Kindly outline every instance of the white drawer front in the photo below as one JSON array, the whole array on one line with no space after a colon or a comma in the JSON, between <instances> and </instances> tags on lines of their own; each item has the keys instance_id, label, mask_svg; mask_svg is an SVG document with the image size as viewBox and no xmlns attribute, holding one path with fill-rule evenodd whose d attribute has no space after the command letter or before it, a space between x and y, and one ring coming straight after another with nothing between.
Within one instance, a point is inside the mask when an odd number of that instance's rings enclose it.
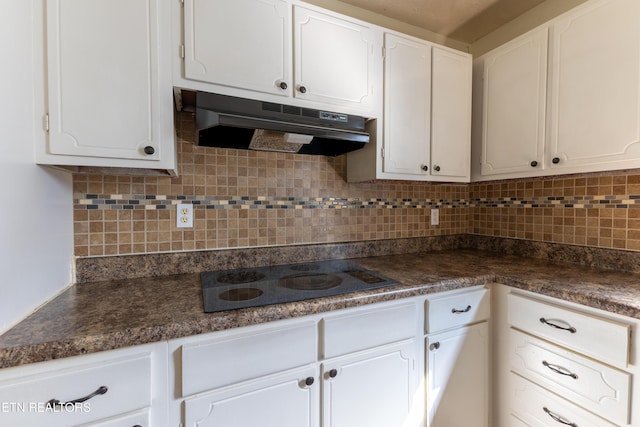
<instances>
[{"instance_id":1,"label":"white drawer front","mask_svg":"<svg viewBox=\"0 0 640 427\"><path fill-rule=\"evenodd\" d=\"M151 357L149 352L100 362L72 365L79 358L73 358L25 366L30 375L0 382L0 402L12 405L12 410L0 411L0 426L69 426L99 420L151 406ZM46 403L52 399L67 402L87 396L102 386L108 387L106 393L94 397L81 404L60 406L54 411L46 409Z\"/></svg>"},{"instance_id":2,"label":"white drawer front","mask_svg":"<svg viewBox=\"0 0 640 427\"><path fill-rule=\"evenodd\" d=\"M317 357L317 327L314 321L307 321L293 326L272 327L245 332L239 330L225 336L182 346L182 395L186 396L196 393L232 384L315 362Z\"/></svg>"},{"instance_id":3,"label":"white drawer front","mask_svg":"<svg viewBox=\"0 0 640 427\"><path fill-rule=\"evenodd\" d=\"M98 421L83 425L78 427L132 427L137 426L146 427L151 426L150 421L150 412L148 408L134 413Z\"/></svg>"},{"instance_id":4,"label":"white drawer front","mask_svg":"<svg viewBox=\"0 0 640 427\"><path fill-rule=\"evenodd\" d=\"M337 356L415 337L417 324L417 311L414 303L409 303L383 308L377 308L346 315L339 315L332 317L328 317L322 320L322 326L323 357L328 358Z\"/></svg>"},{"instance_id":5,"label":"white drawer front","mask_svg":"<svg viewBox=\"0 0 640 427\"><path fill-rule=\"evenodd\" d=\"M479 289L470 291L446 296L428 298L426 302L426 333L431 333L442 330L465 325L488 319L490 316L490 292L486 289Z\"/></svg>"},{"instance_id":6,"label":"white drawer front","mask_svg":"<svg viewBox=\"0 0 640 427\"><path fill-rule=\"evenodd\" d=\"M534 427L572 426L587 427L615 427L615 425L559 397L512 373L510 378L511 386L511 411L513 416L527 426Z\"/></svg>"},{"instance_id":7,"label":"white drawer front","mask_svg":"<svg viewBox=\"0 0 640 427\"><path fill-rule=\"evenodd\" d=\"M594 361L512 329L510 333L510 340L512 352L510 356L512 370L533 381L547 388L605 418L620 424L627 424L629 417L631 375L627 373Z\"/></svg>"},{"instance_id":8,"label":"white drawer front","mask_svg":"<svg viewBox=\"0 0 640 427\"><path fill-rule=\"evenodd\" d=\"M508 315L509 323L516 328L551 341L599 360L616 366L625 367L628 365L630 326L626 324L594 316L586 313L539 301L511 293L508 297Z\"/></svg>"}]
</instances>

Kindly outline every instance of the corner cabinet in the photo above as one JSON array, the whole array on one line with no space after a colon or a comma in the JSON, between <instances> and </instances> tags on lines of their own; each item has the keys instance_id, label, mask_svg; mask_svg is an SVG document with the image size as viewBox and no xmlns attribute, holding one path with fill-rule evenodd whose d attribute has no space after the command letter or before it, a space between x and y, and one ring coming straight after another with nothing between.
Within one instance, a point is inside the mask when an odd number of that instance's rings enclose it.
<instances>
[{"instance_id":1,"label":"corner cabinet","mask_svg":"<svg viewBox=\"0 0 640 427\"><path fill-rule=\"evenodd\" d=\"M483 288L477 288L472 290L456 291L435 295L427 300L426 315L427 321L426 328L427 334L425 342L426 372L427 427L465 426L470 427L487 427L491 426L489 397L490 383L490 339L488 321L490 314L490 291Z\"/></svg>"},{"instance_id":2,"label":"corner cabinet","mask_svg":"<svg viewBox=\"0 0 640 427\"><path fill-rule=\"evenodd\" d=\"M376 67L380 61L380 33L370 24L315 7L286 0L240 0L232 2L221 0L185 0L182 13L174 11L174 21L182 19L182 28L174 24L174 38L182 38L183 62L174 67L174 85L178 87L277 102L285 102L370 116L375 112Z\"/></svg>"},{"instance_id":3,"label":"corner cabinet","mask_svg":"<svg viewBox=\"0 0 640 427\"><path fill-rule=\"evenodd\" d=\"M407 180L469 182L470 173L471 97L472 64L470 55L465 53L400 34L388 32L384 34L384 90L383 119L373 131L383 137L361 150L349 153L348 181L353 182L381 179L400 179Z\"/></svg>"},{"instance_id":4,"label":"corner cabinet","mask_svg":"<svg viewBox=\"0 0 640 427\"><path fill-rule=\"evenodd\" d=\"M170 26L170 8L166 1L158 0L101 0L90 2L74 0L49 0L38 4L42 11L45 44L37 57L46 58L42 64L45 84L41 89L46 103L42 105L43 137L36 143L36 161L40 164L60 166L72 170L82 167L112 167L154 170L162 174L176 175L176 151L173 128L173 105L169 54L170 34L166 29Z\"/></svg>"},{"instance_id":5,"label":"corner cabinet","mask_svg":"<svg viewBox=\"0 0 640 427\"><path fill-rule=\"evenodd\" d=\"M474 179L482 180L624 169L640 167L640 25L640 3L634 0L591 0L522 36L480 57L477 61L483 64L483 75L474 80L483 85L482 111L474 111L476 120L482 120L482 132L474 133L474 146L481 146L479 159L474 159Z\"/></svg>"},{"instance_id":6,"label":"corner cabinet","mask_svg":"<svg viewBox=\"0 0 640 427\"><path fill-rule=\"evenodd\" d=\"M544 163L545 121L546 105L548 28L542 28L528 33L496 49L484 58L482 81L483 91L482 144L480 166L482 176L488 176L519 173L527 174L541 169Z\"/></svg>"}]
</instances>

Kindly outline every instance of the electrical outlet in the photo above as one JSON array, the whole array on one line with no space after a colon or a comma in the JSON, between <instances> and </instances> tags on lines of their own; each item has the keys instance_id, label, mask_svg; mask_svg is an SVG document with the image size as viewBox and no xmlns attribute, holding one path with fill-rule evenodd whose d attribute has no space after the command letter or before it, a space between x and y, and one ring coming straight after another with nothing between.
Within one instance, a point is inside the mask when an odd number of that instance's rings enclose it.
<instances>
[{"instance_id":1,"label":"electrical outlet","mask_svg":"<svg viewBox=\"0 0 640 427\"><path fill-rule=\"evenodd\" d=\"M193 204L177 204L176 226L179 228L193 228Z\"/></svg>"},{"instance_id":2,"label":"electrical outlet","mask_svg":"<svg viewBox=\"0 0 640 427\"><path fill-rule=\"evenodd\" d=\"M439 209L433 208L432 207L430 217L430 221L431 225L439 225Z\"/></svg>"}]
</instances>

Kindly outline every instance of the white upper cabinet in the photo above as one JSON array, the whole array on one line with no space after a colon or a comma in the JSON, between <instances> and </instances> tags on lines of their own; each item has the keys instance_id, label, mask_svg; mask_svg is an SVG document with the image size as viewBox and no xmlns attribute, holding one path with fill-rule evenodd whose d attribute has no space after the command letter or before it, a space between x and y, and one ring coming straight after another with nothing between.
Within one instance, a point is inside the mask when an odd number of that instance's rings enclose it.
<instances>
[{"instance_id":1,"label":"white upper cabinet","mask_svg":"<svg viewBox=\"0 0 640 427\"><path fill-rule=\"evenodd\" d=\"M532 31L500 47L478 59L483 65L482 137L475 133L474 146L481 144L479 172L473 176L479 179L509 178L566 173L578 173L640 167L640 24L640 3L636 0L591 0Z\"/></svg>"},{"instance_id":2,"label":"white upper cabinet","mask_svg":"<svg viewBox=\"0 0 640 427\"><path fill-rule=\"evenodd\" d=\"M374 33L370 26L294 5L294 60L295 80L294 97L341 106L362 106L365 111L372 105L374 85Z\"/></svg>"},{"instance_id":3,"label":"white upper cabinet","mask_svg":"<svg viewBox=\"0 0 640 427\"><path fill-rule=\"evenodd\" d=\"M395 173L409 176L416 175L416 180L429 175L430 157L429 142L431 106L431 48L429 44L388 33L384 35L385 51L384 74L384 110L383 171L387 173Z\"/></svg>"},{"instance_id":4,"label":"white upper cabinet","mask_svg":"<svg viewBox=\"0 0 640 427\"><path fill-rule=\"evenodd\" d=\"M37 163L54 165L142 168L175 171L176 163L173 118L170 60L167 49L170 38L166 30L170 22L169 6L162 0L50 0L44 5L46 50L46 78L45 128L49 129L42 143L37 144Z\"/></svg>"},{"instance_id":5,"label":"white upper cabinet","mask_svg":"<svg viewBox=\"0 0 640 427\"><path fill-rule=\"evenodd\" d=\"M448 49L432 46L431 131L431 178L435 180L468 182L470 178L471 101L472 63L471 56Z\"/></svg>"},{"instance_id":6,"label":"white upper cabinet","mask_svg":"<svg viewBox=\"0 0 640 427\"><path fill-rule=\"evenodd\" d=\"M592 2L554 23L552 27L551 49L552 53L550 113L550 145L547 159L552 169L591 170L610 167L640 166L640 2L636 0L607 0Z\"/></svg>"},{"instance_id":7,"label":"white upper cabinet","mask_svg":"<svg viewBox=\"0 0 640 427\"><path fill-rule=\"evenodd\" d=\"M542 168L544 152L547 75L547 39L548 29L545 27L526 34L496 49L484 58L483 84L484 88L482 128L481 171L482 175L492 175L524 172L529 173Z\"/></svg>"},{"instance_id":8,"label":"white upper cabinet","mask_svg":"<svg viewBox=\"0 0 640 427\"><path fill-rule=\"evenodd\" d=\"M372 126L371 132L378 135L378 139L364 149L349 153L348 181L353 182L383 179L468 182L470 175L471 100L472 62L469 54L440 46L402 34L387 32L384 36L384 87L383 120Z\"/></svg>"},{"instance_id":9,"label":"white upper cabinet","mask_svg":"<svg viewBox=\"0 0 640 427\"><path fill-rule=\"evenodd\" d=\"M185 53L184 65L186 78L232 87L285 96L289 94L288 87L291 83L291 8L289 2L278 0L188 0L184 1Z\"/></svg>"},{"instance_id":10,"label":"white upper cabinet","mask_svg":"<svg viewBox=\"0 0 640 427\"><path fill-rule=\"evenodd\" d=\"M380 32L372 25L316 7L289 0L185 0L182 13L174 2L174 37L182 47L181 57L177 54L174 66L174 86L272 102L293 104L373 117L378 113L375 103L375 87L381 73Z\"/></svg>"}]
</instances>

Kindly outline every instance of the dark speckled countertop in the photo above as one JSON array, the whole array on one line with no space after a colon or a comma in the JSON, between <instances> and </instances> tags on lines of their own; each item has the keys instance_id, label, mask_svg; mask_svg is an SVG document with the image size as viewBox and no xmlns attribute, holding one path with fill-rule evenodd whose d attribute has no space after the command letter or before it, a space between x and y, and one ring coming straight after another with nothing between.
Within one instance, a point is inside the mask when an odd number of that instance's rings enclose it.
<instances>
[{"instance_id":1,"label":"dark speckled countertop","mask_svg":"<svg viewBox=\"0 0 640 427\"><path fill-rule=\"evenodd\" d=\"M442 251L357 258L352 260L367 268L397 280L399 284L392 287L297 302L208 314L204 312L199 274L191 274L85 283L73 286L0 337L0 368L182 337L304 315L489 283L496 281L519 288L640 319L640 275L555 264L544 260L500 255L495 253L471 250Z\"/></svg>"}]
</instances>

